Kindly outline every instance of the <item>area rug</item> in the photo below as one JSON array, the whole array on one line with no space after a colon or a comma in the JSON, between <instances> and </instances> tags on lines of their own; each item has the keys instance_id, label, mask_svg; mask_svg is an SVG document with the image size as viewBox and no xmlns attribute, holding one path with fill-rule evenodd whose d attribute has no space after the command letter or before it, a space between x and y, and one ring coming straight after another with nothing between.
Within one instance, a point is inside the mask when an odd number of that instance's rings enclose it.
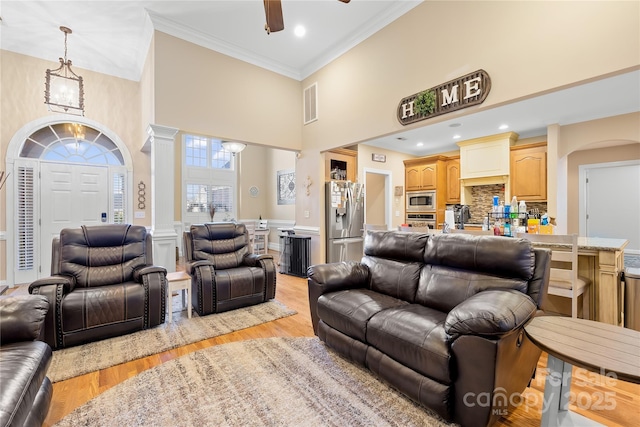
<instances>
[{"instance_id":1,"label":"area rug","mask_svg":"<svg viewBox=\"0 0 640 427\"><path fill-rule=\"evenodd\" d=\"M275 300L244 308L200 317L194 312L189 320L186 311L179 311L180 298L173 297L174 306L173 321L156 327L121 336L55 351L47 374L52 382L56 382L137 359L196 342L296 314L296 311L289 309L281 303Z\"/></svg>"},{"instance_id":2,"label":"area rug","mask_svg":"<svg viewBox=\"0 0 640 427\"><path fill-rule=\"evenodd\" d=\"M172 360L143 372L111 388L63 418L56 426L347 426L451 426L427 410L417 405L377 379L368 371L353 364L335 353L315 338L267 338L243 341L206 348Z\"/></svg>"}]
</instances>

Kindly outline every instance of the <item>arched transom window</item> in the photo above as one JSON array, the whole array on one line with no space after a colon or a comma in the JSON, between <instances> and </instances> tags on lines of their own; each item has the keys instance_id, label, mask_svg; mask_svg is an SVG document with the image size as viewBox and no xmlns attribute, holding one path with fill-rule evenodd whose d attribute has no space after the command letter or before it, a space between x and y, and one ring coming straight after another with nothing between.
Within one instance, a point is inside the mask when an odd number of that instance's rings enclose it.
<instances>
[{"instance_id":1,"label":"arched transom window","mask_svg":"<svg viewBox=\"0 0 640 427\"><path fill-rule=\"evenodd\" d=\"M27 158L35 158L43 160L105 165L124 165L124 160L122 154L113 141L101 132L91 127L77 123L59 123L44 127L31 134L26 140L21 150L20 157Z\"/></svg>"}]
</instances>

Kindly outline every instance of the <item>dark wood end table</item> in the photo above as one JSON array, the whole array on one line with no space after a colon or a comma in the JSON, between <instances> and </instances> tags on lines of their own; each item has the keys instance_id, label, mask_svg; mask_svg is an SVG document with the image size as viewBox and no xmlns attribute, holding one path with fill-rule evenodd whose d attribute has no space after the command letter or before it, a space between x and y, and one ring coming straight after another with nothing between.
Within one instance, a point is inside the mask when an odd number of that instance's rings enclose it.
<instances>
[{"instance_id":1,"label":"dark wood end table","mask_svg":"<svg viewBox=\"0 0 640 427\"><path fill-rule=\"evenodd\" d=\"M525 326L526 335L542 350L548 353L548 372L545 384L541 426L598 426L602 425L569 410L572 365L621 380L640 384L640 332L599 322L574 318L551 316L542 316L535 318Z\"/></svg>"}]
</instances>

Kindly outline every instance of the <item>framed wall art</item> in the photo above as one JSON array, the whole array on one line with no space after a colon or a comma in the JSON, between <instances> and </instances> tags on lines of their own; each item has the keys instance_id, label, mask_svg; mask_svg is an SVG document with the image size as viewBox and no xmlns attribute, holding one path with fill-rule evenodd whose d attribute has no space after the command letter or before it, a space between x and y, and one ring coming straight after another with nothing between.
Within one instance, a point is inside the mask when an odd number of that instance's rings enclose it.
<instances>
[{"instance_id":1,"label":"framed wall art","mask_svg":"<svg viewBox=\"0 0 640 427\"><path fill-rule=\"evenodd\" d=\"M284 205L295 204L295 170L292 169L288 170L283 170L277 171L277 205Z\"/></svg>"}]
</instances>

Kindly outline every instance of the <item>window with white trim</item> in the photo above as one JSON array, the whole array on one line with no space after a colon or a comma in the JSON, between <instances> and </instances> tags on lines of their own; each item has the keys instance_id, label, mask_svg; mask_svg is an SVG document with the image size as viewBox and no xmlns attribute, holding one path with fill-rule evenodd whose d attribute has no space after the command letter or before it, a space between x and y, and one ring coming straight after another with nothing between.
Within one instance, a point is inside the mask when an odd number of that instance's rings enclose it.
<instances>
[{"instance_id":1,"label":"window with white trim","mask_svg":"<svg viewBox=\"0 0 640 427\"><path fill-rule=\"evenodd\" d=\"M183 204L184 208L183 217L185 223L200 223L212 221L229 221L237 218L235 197L237 181L235 169L235 157L229 152L223 149L220 140L194 135L185 134L183 138ZM214 218L210 216L214 207Z\"/></svg>"}]
</instances>

